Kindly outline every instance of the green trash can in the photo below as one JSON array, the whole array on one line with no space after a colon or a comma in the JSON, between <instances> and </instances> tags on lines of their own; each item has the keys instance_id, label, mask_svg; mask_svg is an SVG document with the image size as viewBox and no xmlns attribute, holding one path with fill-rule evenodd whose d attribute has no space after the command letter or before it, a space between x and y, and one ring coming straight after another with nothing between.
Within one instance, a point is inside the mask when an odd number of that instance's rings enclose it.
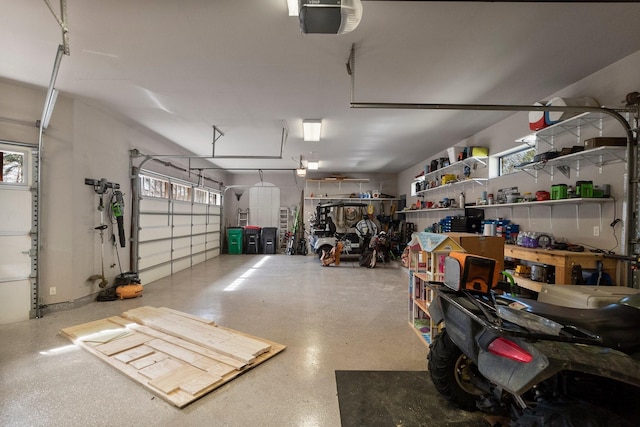
<instances>
[{"instance_id":1,"label":"green trash can","mask_svg":"<svg viewBox=\"0 0 640 427\"><path fill-rule=\"evenodd\" d=\"M227 227L227 232L228 254L243 254L243 227Z\"/></svg>"}]
</instances>

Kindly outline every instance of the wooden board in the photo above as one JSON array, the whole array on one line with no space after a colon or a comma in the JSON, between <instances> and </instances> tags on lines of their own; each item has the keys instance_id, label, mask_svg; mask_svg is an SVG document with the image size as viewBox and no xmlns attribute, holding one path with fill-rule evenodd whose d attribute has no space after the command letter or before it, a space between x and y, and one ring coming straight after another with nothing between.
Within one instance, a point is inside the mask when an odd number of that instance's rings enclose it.
<instances>
[{"instance_id":1,"label":"wooden board","mask_svg":"<svg viewBox=\"0 0 640 427\"><path fill-rule=\"evenodd\" d=\"M133 324L128 320L120 317L113 317L108 319L115 323L126 325L128 324L130 329L141 332L147 335L162 339L167 342L172 343L225 364L233 367L239 370L244 368L248 365L235 359L227 356L220 353L192 343L157 330L148 327L143 325ZM241 333L237 331L235 333Z\"/></svg>"},{"instance_id":2,"label":"wooden board","mask_svg":"<svg viewBox=\"0 0 640 427\"><path fill-rule=\"evenodd\" d=\"M180 408L185 406L243 373L283 351L286 346L216 325L214 321L164 307L156 308L147 306L130 310L122 315L99 320L63 329L60 333L78 345L117 369L158 396Z\"/></svg>"},{"instance_id":3,"label":"wooden board","mask_svg":"<svg viewBox=\"0 0 640 427\"><path fill-rule=\"evenodd\" d=\"M141 307L124 312L122 316L131 319L138 323L203 346L246 363L251 363L255 357L269 350L269 345L263 341L228 332L222 329L172 313L150 307Z\"/></svg>"},{"instance_id":4,"label":"wooden board","mask_svg":"<svg viewBox=\"0 0 640 427\"><path fill-rule=\"evenodd\" d=\"M113 339L106 343L98 345L95 348L106 355L111 356L126 350L133 349L153 339L146 335L137 332L119 338Z\"/></svg>"}]
</instances>

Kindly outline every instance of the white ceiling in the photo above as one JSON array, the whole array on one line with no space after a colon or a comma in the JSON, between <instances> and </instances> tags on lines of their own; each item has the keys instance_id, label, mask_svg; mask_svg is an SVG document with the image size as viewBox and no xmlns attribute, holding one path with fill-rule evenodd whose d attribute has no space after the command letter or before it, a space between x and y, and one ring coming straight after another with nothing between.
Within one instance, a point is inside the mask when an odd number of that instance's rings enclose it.
<instances>
[{"instance_id":1,"label":"white ceiling","mask_svg":"<svg viewBox=\"0 0 640 427\"><path fill-rule=\"evenodd\" d=\"M289 130L282 159L213 159L214 164L227 168L296 168L300 155L319 159L322 173L397 173L502 119L509 113L350 109L350 79L345 67L352 43L356 46L355 102L531 104L629 54L640 50L640 3L527 3L396 1L365 1L361 25L349 35L302 35L296 17L288 17L286 0L67 0L71 55L63 58L56 87L64 93L90 98L200 155L212 154L213 125L226 134L216 142L215 155L279 156L283 122ZM0 18L0 77L45 87L49 84L57 45L61 43L61 30L43 0L2 0ZM302 118L322 118L324 124L321 143L302 142ZM59 10L57 0L51 0L54 10Z\"/></svg>"}]
</instances>

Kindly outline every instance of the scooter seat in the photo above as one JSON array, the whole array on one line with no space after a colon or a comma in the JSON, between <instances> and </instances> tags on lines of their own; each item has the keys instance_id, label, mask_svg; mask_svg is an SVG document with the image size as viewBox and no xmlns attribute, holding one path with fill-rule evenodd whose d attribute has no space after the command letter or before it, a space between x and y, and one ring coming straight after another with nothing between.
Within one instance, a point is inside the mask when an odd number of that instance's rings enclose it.
<instances>
[{"instance_id":1,"label":"scooter seat","mask_svg":"<svg viewBox=\"0 0 640 427\"><path fill-rule=\"evenodd\" d=\"M506 299L519 302L524 305L526 311L552 320L566 326L565 330L571 334L571 326L585 334L598 336L604 346L631 354L640 350L640 308L640 294L624 297L621 301L596 309L587 309L571 308L545 303L530 299L506 297Z\"/></svg>"}]
</instances>

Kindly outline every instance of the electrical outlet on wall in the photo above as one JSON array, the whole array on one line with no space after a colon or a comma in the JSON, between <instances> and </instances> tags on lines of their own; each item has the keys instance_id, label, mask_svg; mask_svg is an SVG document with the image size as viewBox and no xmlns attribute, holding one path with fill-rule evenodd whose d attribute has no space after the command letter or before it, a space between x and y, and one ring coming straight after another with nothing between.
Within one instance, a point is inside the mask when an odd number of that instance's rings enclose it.
<instances>
[{"instance_id":1,"label":"electrical outlet on wall","mask_svg":"<svg viewBox=\"0 0 640 427\"><path fill-rule=\"evenodd\" d=\"M594 226L593 229L593 236L598 237L600 234L600 230L599 226Z\"/></svg>"},{"instance_id":2,"label":"electrical outlet on wall","mask_svg":"<svg viewBox=\"0 0 640 427\"><path fill-rule=\"evenodd\" d=\"M55 287L50 287L50 296L55 295L56 295L57 291L57 288Z\"/></svg>"}]
</instances>

